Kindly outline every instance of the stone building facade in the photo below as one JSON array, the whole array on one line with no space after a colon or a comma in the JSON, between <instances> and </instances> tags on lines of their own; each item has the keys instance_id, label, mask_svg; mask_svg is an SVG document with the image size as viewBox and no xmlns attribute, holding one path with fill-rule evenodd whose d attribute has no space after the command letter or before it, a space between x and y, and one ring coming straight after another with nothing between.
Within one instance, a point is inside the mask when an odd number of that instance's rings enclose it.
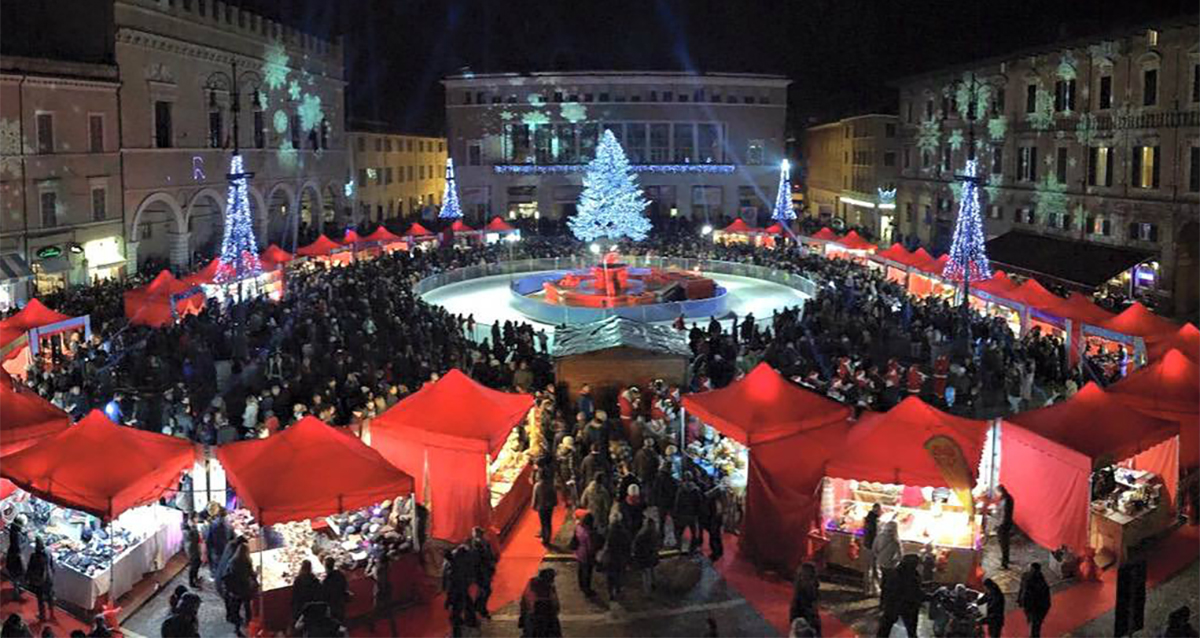
<instances>
[{"instance_id":1,"label":"stone building facade","mask_svg":"<svg viewBox=\"0 0 1200 638\"><path fill-rule=\"evenodd\" d=\"M353 122L347 135L351 170L354 179L353 197L360 220L378 222L394 218L418 218L431 213L441 206L446 180L445 170L447 153L445 138L413 135L395 132L380 124L365 122Z\"/></svg>"},{"instance_id":2,"label":"stone building facade","mask_svg":"<svg viewBox=\"0 0 1200 638\"><path fill-rule=\"evenodd\" d=\"M806 166L806 211L809 216L836 227L859 227L868 229L875 238L885 242L892 241L895 224L894 197L899 170L899 156L898 117L886 114L865 114L807 128L804 133L801 147Z\"/></svg>"}]
</instances>

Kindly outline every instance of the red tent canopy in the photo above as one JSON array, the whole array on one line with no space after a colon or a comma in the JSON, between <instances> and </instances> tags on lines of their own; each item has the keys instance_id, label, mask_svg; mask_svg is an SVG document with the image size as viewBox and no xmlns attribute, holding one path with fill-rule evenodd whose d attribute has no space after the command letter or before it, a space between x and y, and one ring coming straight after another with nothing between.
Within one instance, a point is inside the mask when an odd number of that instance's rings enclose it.
<instances>
[{"instance_id":1,"label":"red tent canopy","mask_svg":"<svg viewBox=\"0 0 1200 638\"><path fill-rule=\"evenodd\" d=\"M487 485L487 458L498 454L513 427L523 419L533 404L532 395L506 393L490 389L471 379L457 369L453 369L437 381L428 384L371 421L371 443L387 460L417 479L417 495L431 493L432 509L431 535L437 538L458 540L465 537L473 526L486 524L491 509Z\"/></svg>"},{"instance_id":2,"label":"red tent canopy","mask_svg":"<svg viewBox=\"0 0 1200 638\"><path fill-rule=\"evenodd\" d=\"M867 413L850 430L843 449L835 454L826 467L826 476L925 487L950 487L924 443L934 436L945 435L955 441L962 451L973 478L976 474L989 425L986 421L958 417L936 409L914 396L906 399L889 411Z\"/></svg>"},{"instance_id":3,"label":"red tent canopy","mask_svg":"<svg viewBox=\"0 0 1200 638\"><path fill-rule=\"evenodd\" d=\"M41 303L38 299L33 298L20 311L0 322L0 349L17 340L30 330L68 320L74 318L53 310Z\"/></svg>"},{"instance_id":4,"label":"red tent canopy","mask_svg":"<svg viewBox=\"0 0 1200 638\"><path fill-rule=\"evenodd\" d=\"M878 246L869 242L860 236L855 230L852 230L841 238L835 241L836 243L848 249L854 250L869 251L877 250Z\"/></svg>"},{"instance_id":5,"label":"red tent canopy","mask_svg":"<svg viewBox=\"0 0 1200 638\"><path fill-rule=\"evenodd\" d=\"M886 259L890 261L905 265L909 265L912 255L904 246L898 243L894 243L890 247L883 251L877 252L876 256Z\"/></svg>"},{"instance_id":6,"label":"red tent canopy","mask_svg":"<svg viewBox=\"0 0 1200 638\"><path fill-rule=\"evenodd\" d=\"M1046 306L1040 309L1050 314L1060 317L1066 318L1078 323L1084 323L1092 325L1099 325L1111 319L1114 315L1100 307L1085 296L1078 292L1071 292L1066 299L1060 299L1055 303Z\"/></svg>"},{"instance_id":7,"label":"red tent canopy","mask_svg":"<svg viewBox=\"0 0 1200 638\"><path fill-rule=\"evenodd\" d=\"M838 235L828 227L823 227L810 237L814 239L826 241L838 241Z\"/></svg>"},{"instance_id":8,"label":"red tent canopy","mask_svg":"<svg viewBox=\"0 0 1200 638\"><path fill-rule=\"evenodd\" d=\"M71 424L69 415L27 388L16 385L12 378L5 374L0 379L0 418L2 422L0 429L0 456L4 456L24 449L36 443L39 439L52 435L65 429Z\"/></svg>"},{"instance_id":9,"label":"red tent canopy","mask_svg":"<svg viewBox=\"0 0 1200 638\"><path fill-rule=\"evenodd\" d=\"M498 216L497 216L488 222L484 229L485 230L491 232L510 232L516 229Z\"/></svg>"},{"instance_id":10,"label":"red tent canopy","mask_svg":"<svg viewBox=\"0 0 1200 638\"><path fill-rule=\"evenodd\" d=\"M213 259L203 268L191 274L187 275L180 280L189 287L197 286L203 284L210 284L214 282L219 272L225 267L219 257Z\"/></svg>"},{"instance_id":11,"label":"red tent canopy","mask_svg":"<svg viewBox=\"0 0 1200 638\"><path fill-rule=\"evenodd\" d=\"M321 234L314 242L300 248L296 252L298 255L311 257L322 256L327 256L344 246Z\"/></svg>"},{"instance_id":12,"label":"red tent canopy","mask_svg":"<svg viewBox=\"0 0 1200 638\"><path fill-rule=\"evenodd\" d=\"M1066 300L1050 292L1035 280L1031 278L1026 280L1023 284L1012 293L1013 297L1024 304L1028 306L1042 310L1049 307L1053 307L1058 305Z\"/></svg>"},{"instance_id":13,"label":"red tent canopy","mask_svg":"<svg viewBox=\"0 0 1200 638\"><path fill-rule=\"evenodd\" d=\"M293 259L295 257L275 244L270 244L259 256L260 262L268 269L273 269Z\"/></svg>"},{"instance_id":14,"label":"red tent canopy","mask_svg":"<svg viewBox=\"0 0 1200 638\"><path fill-rule=\"evenodd\" d=\"M943 267L923 248L919 247L916 251L913 251L911 259L909 263L914 267L924 272L929 273L941 274Z\"/></svg>"},{"instance_id":15,"label":"red tent canopy","mask_svg":"<svg viewBox=\"0 0 1200 638\"><path fill-rule=\"evenodd\" d=\"M1172 334L1164 336L1157 336L1147 339L1147 356L1152 361L1162 358L1168 352L1173 349L1177 350L1185 356L1194 361L1200 361L1200 332L1194 324L1188 323Z\"/></svg>"},{"instance_id":16,"label":"red tent canopy","mask_svg":"<svg viewBox=\"0 0 1200 638\"><path fill-rule=\"evenodd\" d=\"M738 218L722 230L722 232L729 233L740 233L742 234L758 232L758 229L751 227L742 219Z\"/></svg>"},{"instance_id":17,"label":"red tent canopy","mask_svg":"<svg viewBox=\"0 0 1200 638\"><path fill-rule=\"evenodd\" d=\"M1179 326L1171 321L1156 315L1139 302L1135 301L1131 306L1101 326L1106 329L1119 333L1132 336L1148 337L1177 331Z\"/></svg>"},{"instance_id":18,"label":"red tent canopy","mask_svg":"<svg viewBox=\"0 0 1200 638\"><path fill-rule=\"evenodd\" d=\"M764 362L759 364L743 378L717 390L685 395L682 402L686 410L730 437L745 445L751 446L806 430L847 420L851 412L850 408L792 383Z\"/></svg>"},{"instance_id":19,"label":"red tent canopy","mask_svg":"<svg viewBox=\"0 0 1200 638\"><path fill-rule=\"evenodd\" d=\"M388 230L387 228L380 224L375 231L365 237L363 241L385 243L397 241L401 240L401 238Z\"/></svg>"},{"instance_id":20,"label":"red tent canopy","mask_svg":"<svg viewBox=\"0 0 1200 638\"><path fill-rule=\"evenodd\" d=\"M1087 546L1090 499L1090 476L1096 462L1101 460L1122 461L1144 452L1153 455L1155 446L1165 442L1174 447L1179 428L1178 424L1159 419L1128 407L1122 399L1101 389L1093 383L1089 383L1069 400L1054 405L1017 414L1007 418L1001 429L1001 456L1000 479L1019 505L1015 510L1015 522L1033 539L1044 547L1057 547L1066 544L1079 553ZM1167 478L1178 471L1174 463L1177 450L1173 448L1159 455L1162 465L1148 468Z\"/></svg>"},{"instance_id":21,"label":"red tent canopy","mask_svg":"<svg viewBox=\"0 0 1200 638\"><path fill-rule=\"evenodd\" d=\"M418 222L414 222L405 233L405 236L420 236L433 235L433 233Z\"/></svg>"},{"instance_id":22,"label":"red tent canopy","mask_svg":"<svg viewBox=\"0 0 1200 638\"><path fill-rule=\"evenodd\" d=\"M450 229L456 233L468 233L477 232L476 230L467 224L460 218L458 218L451 224Z\"/></svg>"},{"instance_id":23,"label":"red tent canopy","mask_svg":"<svg viewBox=\"0 0 1200 638\"><path fill-rule=\"evenodd\" d=\"M1018 288L1018 284L1011 279L1002 271L996 270L992 278L988 280L971 283L971 288L983 291L992 295L1006 299L1011 299L1011 295L1014 290Z\"/></svg>"},{"instance_id":24,"label":"red tent canopy","mask_svg":"<svg viewBox=\"0 0 1200 638\"><path fill-rule=\"evenodd\" d=\"M333 428L309 415L282 432L264 439L241 441L218 447L217 455L238 495L261 524L267 525L314 518L365 507L412 492L414 479L388 463L379 453L345 431Z\"/></svg>"},{"instance_id":25,"label":"red tent canopy","mask_svg":"<svg viewBox=\"0 0 1200 638\"><path fill-rule=\"evenodd\" d=\"M1191 467L1200 462L1200 381L1200 368L1194 360L1190 359L1178 350L1171 349L1161 358L1133 372L1110 387L1109 391L1127 405L1152 416L1178 422L1180 427L1180 467Z\"/></svg>"},{"instance_id":26,"label":"red tent canopy","mask_svg":"<svg viewBox=\"0 0 1200 638\"><path fill-rule=\"evenodd\" d=\"M364 239L360 237L356 230L352 229L347 229L341 242L344 245L353 245L362 243Z\"/></svg>"},{"instance_id":27,"label":"red tent canopy","mask_svg":"<svg viewBox=\"0 0 1200 638\"><path fill-rule=\"evenodd\" d=\"M24 489L45 500L110 520L129 509L154 502L166 492L176 488L180 475L195 462L195 450L191 441L116 425L99 410L94 410L77 424L43 440L34 446L4 457L0 474Z\"/></svg>"},{"instance_id":28,"label":"red tent canopy","mask_svg":"<svg viewBox=\"0 0 1200 638\"><path fill-rule=\"evenodd\" d=\"M187 314L198 314L203 308L206 301L204 293L198 290L192 295L175 300L174 297L192 290L197 286L187 284L177 279L168 270L163 270L148 285L124 292L124 306L125 312L131 323L159 327L170 324L174 319L172 310L174 306L174 314L181 317Z\"/></svg>"},{"instance_id":29,"label":"red tent canopy","mask_svg":"<svg viewBox=\"0 0 1200 638\"><path fill-rule=\"evenodd\" d=\"M767 227L763 232L770 234L782 234L785 232L782 223L777 222Z\"/></svg>"}]
</instances>

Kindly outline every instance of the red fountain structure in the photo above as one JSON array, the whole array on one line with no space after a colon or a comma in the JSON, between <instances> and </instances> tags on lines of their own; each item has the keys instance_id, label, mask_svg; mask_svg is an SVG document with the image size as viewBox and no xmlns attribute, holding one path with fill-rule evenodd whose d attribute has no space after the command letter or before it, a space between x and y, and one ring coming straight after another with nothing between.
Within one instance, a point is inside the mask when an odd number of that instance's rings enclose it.
<instances>
[{"instance_id":1,"label":"red fountain structure","mask_svg":"<svg viewBox=\"0 0 1200 638\"><path fill-rule=\"evenodd\" d=\"M653 268L632 268L620 262L617 253L608 253L599 265L591 267L589 271L570 273L557 280L543 282L546 301L552 304L580 307L603 308L657 304L668 302L711 298L717 294L717 287L714 280L689 271Z\"/></svg>"}]
</instances>

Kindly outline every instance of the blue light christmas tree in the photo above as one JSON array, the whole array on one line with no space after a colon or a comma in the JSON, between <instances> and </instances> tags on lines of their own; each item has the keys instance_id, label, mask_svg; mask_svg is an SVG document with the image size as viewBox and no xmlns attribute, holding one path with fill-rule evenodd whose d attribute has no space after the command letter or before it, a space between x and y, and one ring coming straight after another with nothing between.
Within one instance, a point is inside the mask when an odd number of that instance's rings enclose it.
<instances>
[{"instance_id":1,"label":"blue light christmas tree","mask_svg":"<svg viewBox=\"0 0 1200 638\"><path fill-rule=\"evenodd\" d=\"M977 160L967 160L965 176L961 176L964 182L959 209L949 254L949 259L943 271L943 277L952 281L982 281L990 279L992 275L986 252L978 194Z\"/></svg>"},{"instance_id":2,"label":"blue light christmas tree","mask_svg":"<svg viewBox=\"0 0 1200 638\"><path fill-rule=\"evenodd\" d=\"M442 208L439 214L440 218L453 220L461 218L463 214L457 193L457 189L452 158L448 157L446 162L445 187L442 202Z\"/></svg>"},{"instance_id":3,"label":"blue light christmas tree","mask_svg":"<svg viewBox=\"0 0 1200 638\"><path fill-rule=\"evenodd\" d=\"M583 186L578 205L578 212L567 221L573 234L582 241L591 241L603 238L614 240L624 237L638 241L646 238L652 226L650 222L642 213L649 203L644 197L631 166L622 148L612 132L606 129L598 144L595 157L588 165L583 178Z\"/></svg>"},{"instance_id":4,"label":"blue light christmas tree","mask_svg":"<svg viewBox=\"0 0 1200 638\"><path fill-rule=\"evenodd\" d=\"M786 225L797 217L792 207L791 202L790 162L785 158L781 163L779 186L773 212L772 219Z\"/></svg>"},{"instance_id":5,"label":"blue light christmas tree","mask_svg":"<svg viewBox=\"0 0 1200 638\"><path fill-rule=\"evenodd\" d=\"M257 276L262 270L257 254L257 246L248 194L248 180L253 174L245 172L243 159L240 154L233 154L231 161L231 167L229 175L228 206L224 222L224 233L220 257L221 266L218 270L216 278L221 283Z\"/></svg>"}]
</instances>

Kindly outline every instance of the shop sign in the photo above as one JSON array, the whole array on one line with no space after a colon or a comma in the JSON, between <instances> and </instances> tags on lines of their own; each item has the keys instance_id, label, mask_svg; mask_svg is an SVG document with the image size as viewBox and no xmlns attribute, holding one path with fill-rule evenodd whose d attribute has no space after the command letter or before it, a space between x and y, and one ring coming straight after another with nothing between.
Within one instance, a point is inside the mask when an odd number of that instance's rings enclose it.
<instances>
[{"instance_id":1,"label":"shop sign","mask_svg":"<svg viewBox=\"0 0 1200 638\"><path fill-rule=\"evenodd\" d=\"M36 253L36 257L39 259L52 259L61 256L63 252L62 248L58 246L52 245L40 248Z\"/></svg>"},{"instance_id":2,"label":"shop sign","mask_svg":"<svg viewBox=\"0 0 1200 638\"><path fill-rule=\"evenodd\" d=\"M937 466L947 484L951 488L962 505L967 509L968 513L973 515L972 474L964 454L958 443L948 436L944 435L935 435L927 440L924 445Z\"/></svg>"}]
</instances>

